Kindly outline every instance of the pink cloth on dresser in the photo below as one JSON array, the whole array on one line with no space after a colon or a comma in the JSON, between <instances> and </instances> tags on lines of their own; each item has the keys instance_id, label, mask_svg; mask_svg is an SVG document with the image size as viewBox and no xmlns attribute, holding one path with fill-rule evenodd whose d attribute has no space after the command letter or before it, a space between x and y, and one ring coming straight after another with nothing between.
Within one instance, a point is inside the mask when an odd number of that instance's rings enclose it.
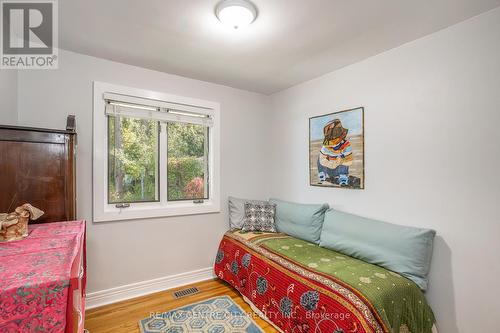
<instances>
[{"instance_id":1,"label":"pink cloth on dresser","mask_svg":"<svg viewBox=\"0 0 500 333\"><path fill-rule=\"evenodd\" d=\"M22 240L6 243L0 243L0 332L64 332L69 327L73 327L73 322L66 325L68 313L72 311L72 306L68 303L69 295L73 293L71 286L81 273L75 264L80 262L84 248L84 239L85 221L73 221L33 225L29 225L29 236Z\"/></svg>"}]
</instances>

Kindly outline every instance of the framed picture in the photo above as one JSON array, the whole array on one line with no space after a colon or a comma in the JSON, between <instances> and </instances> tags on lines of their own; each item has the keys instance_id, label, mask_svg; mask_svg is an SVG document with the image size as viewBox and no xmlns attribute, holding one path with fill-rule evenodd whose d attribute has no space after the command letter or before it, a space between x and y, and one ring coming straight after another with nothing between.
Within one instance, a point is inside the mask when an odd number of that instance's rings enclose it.
<instances>
[{"instance_id":1,"label":"framed picture","mask_svg":"<svg viewBox=\"0 0 500 333\"><path fill-rule=\"evenodd\" d=\"M351 109L309 118L309 153L310 185L314 186L346 188L355 189L364 189L364 107Z\"/></svg>"}]
</instances>

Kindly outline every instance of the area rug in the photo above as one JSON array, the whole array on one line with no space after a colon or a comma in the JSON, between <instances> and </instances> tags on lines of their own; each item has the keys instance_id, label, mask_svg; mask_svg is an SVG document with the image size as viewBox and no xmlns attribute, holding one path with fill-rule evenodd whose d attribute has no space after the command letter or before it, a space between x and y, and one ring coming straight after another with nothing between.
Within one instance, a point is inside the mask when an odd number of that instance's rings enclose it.
<instances>
[{"instance_id":1,"label":"area rug","mask_svg":"<svg viewBox=\"0 0 500 333\"><path fill-rule=\"evenodd\" d=\"M247 313L228 296L219 296L195 303L166 312L153 314L148 318L139 321L139 325L142 333L182 333L186 332L213 333L260 333L264 332Z\"/></svg>"}]
</instances>

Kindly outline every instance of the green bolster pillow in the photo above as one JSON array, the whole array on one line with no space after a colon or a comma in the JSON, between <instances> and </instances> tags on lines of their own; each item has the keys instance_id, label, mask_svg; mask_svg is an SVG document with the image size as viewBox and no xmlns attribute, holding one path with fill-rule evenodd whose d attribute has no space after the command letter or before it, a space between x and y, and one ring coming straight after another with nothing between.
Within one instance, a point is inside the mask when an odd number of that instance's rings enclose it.
<instances>
[{"instance_id":1,"label":"green bolster pillow","mask_svg":"<svg viewBox=\"0 0 500 333\"><path fill-rule=\"evenodd\" d=\"M276 215L275 213L276 226L278 231L289 235L312 243L319 244L320 236L325 213L329 208L328 204L302 204L284 201L276 199L270 199L269 202L276 204Z\"/></svg>"},{"instance_id":2,"label":"green bolster pillow","mask_svg":"<svg viewBox=\"0 0 500 333\"><path fill-rule=\"evenodd\" d=\"M320 246L340 252L350 256L385 268L400 274L415 282L422 290L426 290L427 286L433 247L433 241L436 233L434 230L403 226L382 222L331 209L326 212L320 239Z\"/></svg>"}]
</instances>

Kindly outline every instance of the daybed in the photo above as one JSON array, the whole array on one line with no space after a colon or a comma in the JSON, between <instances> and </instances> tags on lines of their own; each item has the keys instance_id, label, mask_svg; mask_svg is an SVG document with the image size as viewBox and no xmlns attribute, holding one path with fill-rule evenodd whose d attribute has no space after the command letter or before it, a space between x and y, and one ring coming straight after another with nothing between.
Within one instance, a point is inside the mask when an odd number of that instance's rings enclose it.
<instances>
[{"instance_id":1,"label":"daybed","mask_svg":"<svg viewBox=\"0 0 500 333\"><path fill-rule=\"evenodd\" d=\"M437 332L433 313L419 287L412 280L384 268L282 233L272 233L232 231L225 233L216 256L214 271L217 276L231 285L240 293L256 312L262 315L281 332L302 333L308 332L341 333L345 332L374 333L424 333Z\"/></svg>"}]
</instances>

